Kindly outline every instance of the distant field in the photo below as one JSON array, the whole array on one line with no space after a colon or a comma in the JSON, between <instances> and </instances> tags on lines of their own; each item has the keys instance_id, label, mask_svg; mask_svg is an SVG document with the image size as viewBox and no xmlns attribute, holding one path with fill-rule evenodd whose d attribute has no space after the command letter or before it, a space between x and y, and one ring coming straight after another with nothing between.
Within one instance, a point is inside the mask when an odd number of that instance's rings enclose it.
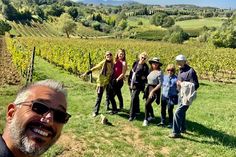
<instances>
[{"instance_id":1,"label":"distant field","mask_svg":"<svg viewBox=\"0 0 236 157\"><path fill-rule=\"evenodd\" d=\"M212 27L220 27L222 25L223 21L222 19L218 18L206 18L202 19L197 19L182 21L178 21L174 24L177 25L178 25L184 29L188 29L186 30L193 29L199 29L203 27L203 26Z\"/></svg>"},{"instance_id":2,"label":"distant field","mask_svg":"<svg viewBox=\"0 0 236 157\"><path fill-rule=\"evenodd\" d=\"M137 32L137 36L136 37L137 39L154 40L161 40L162 36L166 35L165 34L166 28L163 28L155 26L150 24L150 17L146 16L140 16L138 17L130 17L128 18L128 22L129 26L134 27L131 31L136 32ZM219 27L222 25L223 21L223 19L217 18L207 18L203 19L197 19L181 21L177 21L174 25L178 25L186 31L191 37L195 37L199 35L203 26L212 27ZM138 25L138 21L139 22L142 21L143 23L143 25Z\"/></svg>"}]
</instances>

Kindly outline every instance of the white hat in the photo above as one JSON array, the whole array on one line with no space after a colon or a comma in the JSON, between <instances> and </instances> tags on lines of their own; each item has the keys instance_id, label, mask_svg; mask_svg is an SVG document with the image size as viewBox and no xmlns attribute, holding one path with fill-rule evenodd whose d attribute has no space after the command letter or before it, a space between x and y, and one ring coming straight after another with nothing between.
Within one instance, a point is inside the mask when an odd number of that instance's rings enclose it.
<instances>
[{"instance_id":1,"label":"white hat","mask_svg":"<svg viewBox=\"0 0 236 157\"><path fill-rule=\"evenodd\" d=\"M176 56L176 61L187 61L186 57L184 55L180 54L181 55Z\"/></svg>"}]
</instances>

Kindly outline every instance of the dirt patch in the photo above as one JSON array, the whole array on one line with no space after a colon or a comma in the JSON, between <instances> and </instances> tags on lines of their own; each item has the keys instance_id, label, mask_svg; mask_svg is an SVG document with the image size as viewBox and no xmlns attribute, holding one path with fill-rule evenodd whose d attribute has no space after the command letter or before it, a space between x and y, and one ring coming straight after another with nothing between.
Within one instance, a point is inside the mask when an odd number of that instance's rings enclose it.
<instances>
[{"instance_id":1,"label":"dirt patch","mask_svg":"<svg viewBox=\"0 0 236 157\"><path fill-rule=\"evenodd\" d=\"M170 151L168 147L162 147L160 153L164 155L164 156L168 156Z\"/></svg>"},{"instance_id":2,"label":"dirt patch","mask_svg":"<svg viewBox=\"0 0 236 157\"><path fill-rule=\"evenodd\" d=\"M62 154L58 155L58 157L70 157L79 156L83 156L86 149L86 146L84 141L80 139L77 139L77 137L71 133L65 133L67 134L62 134L60 138L57 143L59 145L63 147L63 149L64 149Z\"/></svg>"},{"instance_id":3,"label":"dirt patch","mask_svg":"<svg viewBox=\"0 0 236 157\"><path fill-rule=\"evenodd\" d=\"M141 132L138 128L134 128L136 127L129 125L125 125L127 126L123 126L123 131L122 129L121 134L125 134L124 135L123 137L125 141L131 145L133 145L133 149L134 147L139 153L139 151L142 152L146 152L146 156L150 157L154 157L157 150L152 146L144 142L141 136Z\"/></svg>"},{"instance_id":4,"label":"dirt patch","mask_svg":"<svg viewBox=\"0 0 236 157\"><path fill-rule=\"evenodd\" d=\"M20 83L21 77L18 72L16 68L13 64L12 61L11 54L7 52L6 44L4 39L2 38L0 38L0 85L8 84L11 85L15 85Z\"/></svg>"}]
</instances>

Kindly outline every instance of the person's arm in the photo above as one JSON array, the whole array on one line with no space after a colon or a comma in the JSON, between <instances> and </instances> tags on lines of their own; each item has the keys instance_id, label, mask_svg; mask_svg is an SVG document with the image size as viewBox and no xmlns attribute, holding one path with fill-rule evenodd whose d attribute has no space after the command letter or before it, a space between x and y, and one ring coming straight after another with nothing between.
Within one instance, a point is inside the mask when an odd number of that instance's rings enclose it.
<instances>
[{"instance_id":1,"label":"person's arm","mask_svg":"<svg viewBox=\"0 0 236 157\"><path fill-rule=\"evenodd\" d=\"M122 74L118 75L120 76L115 80L118 81L124 78L127 68L127 64L128 63L124 62L122 64Z\"/></svg>"},{"instance_id":2,"label":"person's arm","mask_svg":"<svg viewBox=\"0 0 236 157\"><path fill-rule=\"evenodd\" d=\"M103 65L105 61L102 61L95 66L83 74L82 76L88 75L92 73L92 71L94 71L101 68Z\"/></svg>"},{"instance_id":3,"label":"person's arm","mask_svg":"<svg viewBox=\"0 0 236 157\"><path fill-rule=\"evenodd\" d=\"M197 75L194 69L192 69L192 84L193 82L195 86L195 90L197 90L199 88L199 84Z\"/></svg>"}]
</instances>

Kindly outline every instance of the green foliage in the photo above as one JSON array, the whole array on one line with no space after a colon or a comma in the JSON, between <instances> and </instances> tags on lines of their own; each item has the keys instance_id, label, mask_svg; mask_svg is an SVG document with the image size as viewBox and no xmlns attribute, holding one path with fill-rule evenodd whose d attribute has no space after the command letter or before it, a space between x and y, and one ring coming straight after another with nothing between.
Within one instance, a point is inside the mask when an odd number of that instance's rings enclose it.
<instances>
[{"instance_id":1,"label":"green foliage","mask_svg":"<svg viewBox=\"0 0 236 157\"><path fill-rule=\"evenodd\" d=\"M198 19L199 17L198 16L184 15L182 16L180 16L175 19L175 21L182 21L194 19Z\"/></svg>"},{"instance_id":2,"label":"green foliage","mask_svg":"<svg viewBox=\"0 0 236 157\"><path fill-rule=\"evenodd\" d=\"M75 22L73 20L69 14L65 13L61 15L60 18L60 23L61 29L63 33L66 33L67 38L69 38L71 33L75 33L77 26Z\"/></svg>"},{"instance_id":3,"label":"green foliage","mask_svg":"<svg viewBox=\"0 0 236 157\"><path fill-rule=\"evenodd\" d=\"M100 30L100 26L101 26L100 22L96 21L95 21L93 22L92 22L91 26L96 30Z\"/></svg>"},{"instance_id":4,"label":"green foliage","mask_svg":"<svg viewBox=\"0 0 236 157\"><path fill-rule=\"evenodd\" d=\"M162 26L164 18L168 15L165 13L157 12L159 13L154 14L151 19L150 23L157 26Z\"/></svg>"},{"instance_id":5,"label":"green foliage","mask_svg":"<svg viewBox=\"0 0 236 157\"><path fill-rule=\"evenodd\" d=\"M151 19L150 22L152 24L157 26L168 27L169 27L175 24L175 23L174 19L166 14L166 13L159 12L155 14L154 14Z\"/></svg>"},{"instance_id":6,"label":"green foliage","mask_svg":"<svg viewBox=\"0 0 236 157\"><path fill-rule=\"evenodd\" d=\"M172 43L177 43L181 44L182 43L189 38L189 35L185 32L184 32L182 28L178 26L174 26L170 28L169 27L167 35L163 37L163 41L168 41Z\"/></svg>"},{"instance_id":7,"label":"green foliage","mask_svg":"<svg viewBox=\"0 0 236 157\"><path fill-rule=\"evenodd\" d=\"M173 18L171 17L165 17L163 20L162 28L163 27L170 27L175 24L175 22Z\"/></svg>"},{"instance_id":8,"label":"green foliage","mask_svg":"<svg viewBox=\"0 0 236 157\"><path fill-rule=\"evenodd\" d=\"M118 24L117 29L119 30L123 30L128 26L128 22L126 20L122 19Z\"/></svg>"},{"instance_id":9,"label":"green foliage","mask_svg":"<svg viewBox=\"0 0 236 157\"><path fill-rule=\"evenodd\" d=\"M76 7L70 7L67 12L72 18L76 19L77 18L79 14L78 11Z\"/></svg>"},{"instance_id":10,"label":"green foliage","mask_svg":"<svg viewBox=\"0 0 236 157\"><path fill-rule=\"evenodd\" d=\"M17 10L10 4L3 4L2 8L2 12L4 16L6 19L11 21L16 20L19 14Z\"/></svg>"},{"instance_id":11,"label":"green foliage","mask_svg":"<svg viewBox=\"0 0 236 157\"><path fill-rule=\"evenodd\" d=\"M35 15L38 15L41 19L45 19L45 14L43 10L43 9L38 6L35 6L34 9L34 11L33 11Z\"/></svg>"},{"instance_id":12,"label":"green foliage","mask_svg":"<svg viewBox=\"0 0 236 157\"><path fill-rule=\"evenodd\" d=\"M9 32L11 29L12 28L6 21L0 20L0 35L4 35L6 33L4 32Z\"/></svg>"},{"instance_id":13,"label":"green foliage","mask_svg":"<svg viewBox=\"0 0 236 157\"><path fill-rule=\"evenodd\" d=\"M62 6L55 4L53 4L49 6L50 7L46 9L46 14L52 16L60 17L61 15L61 14L65 12L64 8Z\"/></svg>"}]
</instances>

